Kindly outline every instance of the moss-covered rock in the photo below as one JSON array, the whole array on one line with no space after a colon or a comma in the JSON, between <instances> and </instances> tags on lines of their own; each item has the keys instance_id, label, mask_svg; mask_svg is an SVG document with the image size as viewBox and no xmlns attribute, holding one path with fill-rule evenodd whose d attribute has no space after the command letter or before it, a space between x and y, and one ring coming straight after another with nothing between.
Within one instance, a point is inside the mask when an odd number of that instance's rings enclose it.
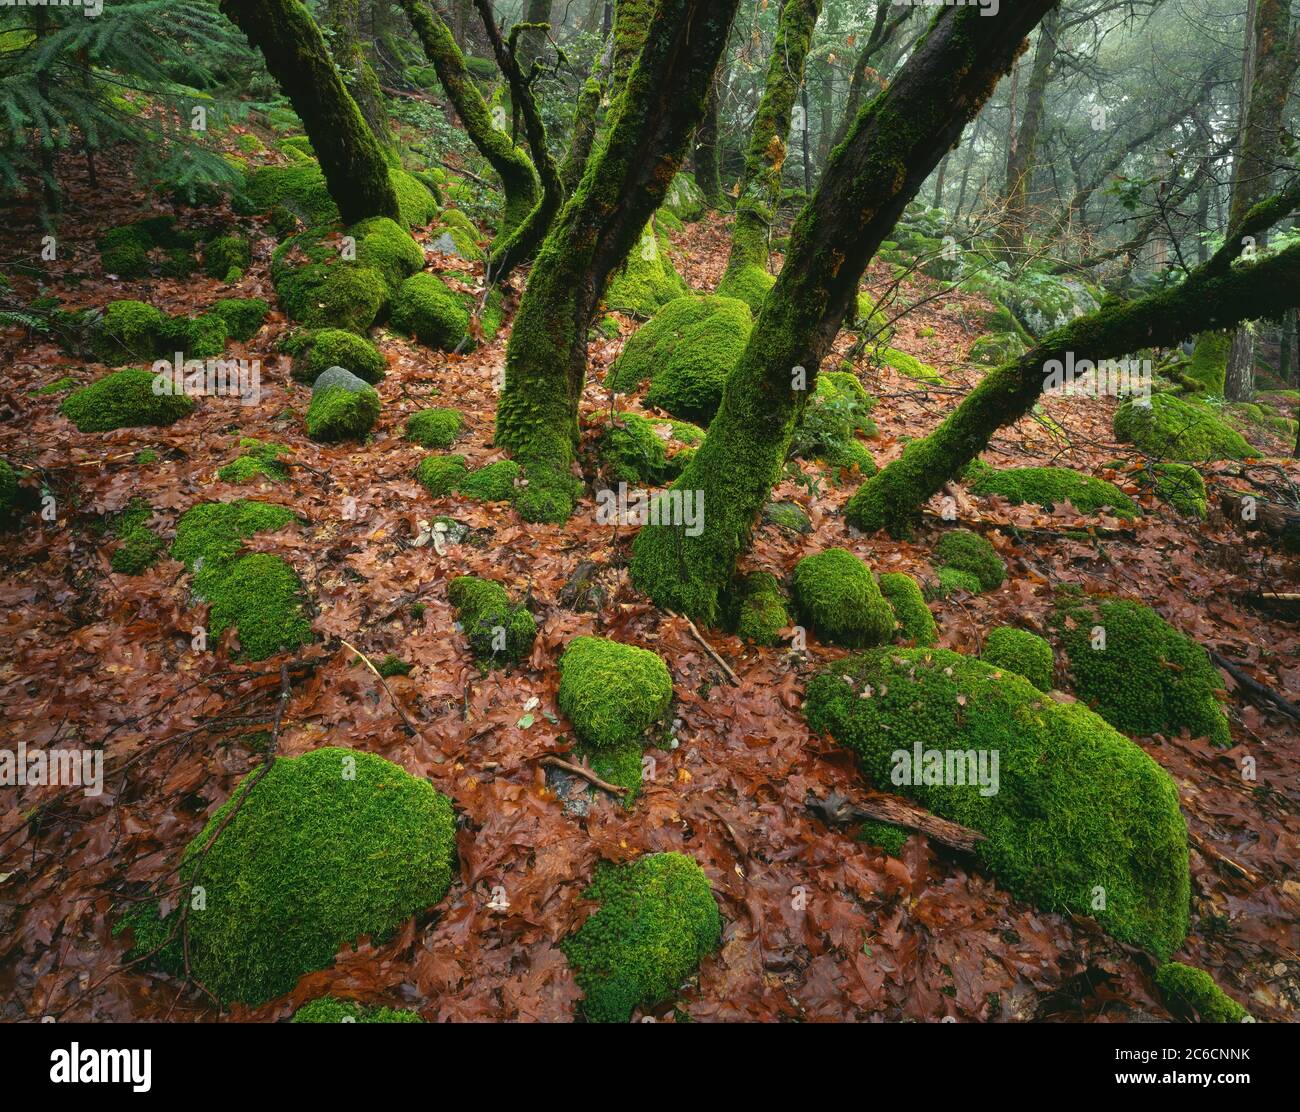
<instances>
[{"instance_id":1,"label":"moss-covered rock","mask_svg":"<svg viewBox=\"0 0 1300 1112\"><path fill-rule=\"evenodd\" d=\"M1219 699L1226 696L1223 684L1205 649L1165 621L1151 608L1130 600L1087 597L1075 592L1061 591L1050 620L1064 654L1074 693L1120 730L1130 734L1176 733L1185 727L1194 737L1207 737L1214 745L1227 746L1232 742L1228 721Z\"/></svg>"},{"instance_id":2,"label":"moss-covered rock","mask_svg":"<svg viewBox=\"0 0 1300 1112\"><path fill-rule=\"evenodd\" d=\"M938 635L937 626L916 580L904 573L891 572L881 574L878 583L880 591L892 610L898 637L917 646L927 647L935 644Z\"/></svg>"},{"instance_id":3,"label":"moss-covered rock","mask_svg":"<svg viewBox=\"0 0 1300 1112\"><path fill-rule=\"evenodd\" d=\"M320 375L330 367L341 367L368 383L377 383L385 376L387 365L384 355L369 339L354 332L342 329L324 328L308 335L294 353L292 373L296 380L314 383Z\"/></svg>"},{"instance_id":4,"label":"moss-covered rock","mask_svg":"<svg viewBox=\"0 0 1300 1112\"><path fill-rule=\"evenodd\" d=\"M408 418L406 426L406 438L426 448L437 448L444 449L450 447L460 433L463 426L463 417L459 410L452 408L430 408L419 411Z\"/></svg>"},{"instance_id":5,"label":"moss-covered rock","mask_svg":"<svg viewBox=\"0 0 1300 1112\"><path fill-rule=\"evenodd\" d=\"M110 303L106 308L101 321L91 341L92 352L100 362L113 366L129 362L151 361L159 349L159 337L167 317L157 309L137 300L126 299Z\"/></svg>"},{"instance_id":6,"label":"moss-covered rock","mask_svg":"<svg viewBox=\"0 0 1300 1112\"><path fill-rule=\"evenodd\" d=\"M338 328L364 333L387 309L391 293L383 272L347 256L346 244L339 233L311 229L284 240L273 252L270 271L272 282L286 314L310 328ZM359 259L362 244L358 241L354 244Z\"/></svg>"},{"instance_id":7,"label":"moss-covered rock","mask_svg":"<svg viewBox=\"0 0 1300 1112\"><path fill-rule=\"evenodd\" d=\"M183 360L196 359L206 359L220 355L224 350L228 336L228 329L224 319L215 313L207 313L192 317L178 316L164 319L159 329L157 338L158 354L165 358L179 355Z\"/></svg>"},{"instance_id":8,"label":"moss-covered rock","mask_svg":"<svg viewBox=\"0 0 1300 1112\"><path fill-rule=\"evenodd\" d=\"M1112 483L1060 467L1034 467L997 470L977 460L967 472L971 492L978 495L999 494L1015 504L1028 503L1049 510L1067 501L1082 513L1093 513L1105 510L1120 518L1133 518L1139 515L1138 507L1125 493Z\"/></svg>"},{"instance_id":9,"label":"moss-covered rock","mask_svg":"<svg viewBox=\"0 0 1300 1112\"><path fill-rule=\"evenodd\" d=\"M363 380L347 371L336 368L323 373L316 380L306 418L307 433L313 439L325 442L365 438L378 419L380 408L380 398L378 392Z\"/></svg>"},{"instance_id":10,"label":"moss-covered rock","mask_svg":"<svg viewBox=\"0 0 1300 1112\"><path fill-rule=\"evenodd\" d=\"M606 385L620 393L633 393L647 378L651 384L646 401L680 418L707 423L716 412L726 380L743 351L754 323L746 305L738 300L713 296L691 297L673 299L630 338L611 371Z\"/></svg>"},{"instance_id":11,"label":"moss-covered rock","mask_svg":"<svg viewBox=\"0 0 1300 1112\"><path fill-rule=\"evenodd\" d=\"M798 534L807 534L812 532L811 520L805 510L795 502L770 502L765 505L762 512L762 521L776 525L787 532Z\"/></svg>"},{"instance_id":12,"label":"moss-covered rock","mask_svg":"<svg viewBox=\"0 0 1300 1112\"><path fill-rule=\"evenodd\" d=\"M559 663L561 678L558 691L558 707L570 720L578 737L587 744L601 749L640 741L648 729L663 718L672 697L672 679L664 662L653 652L602 638L583 636L570 641Z\"/></svg>"},{"instance_id":13,"label":"moss-covered rock","mask_svg":"<svg viewBox=\"0 0 1300 1112\"><path fill-rule=\"evenodd\" d=\"M480 232L471 219L460 209L449 208L442 210L428 246L431 251L455 255L469 262L486 262L487 254L479 243Z\"/></svg>"},{"instance_id":14,"label":"moss-covered rock","mask_svg":"<svg viewBox=\"0 0 1300 1112\"><path fill-rule=\"evenodd\" d=\"M1051 690L1053 685L1054 660L1051 645L1044 639L1028 631L1012 627L999 627L989 633L981 656L985 663L998 668L1005 668L1015 672L1029 681L1038 690L1046 692Z\"/></svg>"},{"instance_id":15,"label":"moss-covered rock","mask_svg":"<svg viewBox=\"0 0 1300 1112\"><path fill-rule=\"evenodd\" d=\"M415 338L427 346L444 351L454 351L469 332L470 312L465 295L459 295L433 274L421 273L408 278L402 285L393 303L391 322L393 329Z\"/></svg>"},{"instance_id":16,"label":"moss-covered rock","mask_svg":"<svg viewBox=\"0 0 1300 1112\"><path fill-rule=\"evenodd\" d=\"M368 1007L352 1001L326 996L311 1001L297 1010L292 1019L292 1023L360 1023L364 1024L383 1023L424 1023L416 1011L383 1007Z\"/></svg>"},{"instance_id":17,"label":"moss-covered rock","mask_svg":"<svg viewBox=\"0 0 1300 1112\"><path fill-rule=\"evenodd\" d=\"M830 371L821 373L792 437L790 454L795 457L814 459L820 458L835 463L848 459L857 434L874 435L876 429L870 415L875 400L869 395L856 375L847 371ZM873 460L868 473L874 473L875 467Z\"/></svg>"},{"instance_id":18,"label":"moss-covered rock","mask_svg":"<svg viewBox=\"0 0 1300 1112\"><path fill-rule=\"evenodd\" d=\"M1228 332L1208 332L1197 335L1191 357L1183 372L1185 378L1194 384L1197 392L1222 397L1224 393L1227 367L1232 345L1232 335Z\"/></svg>"},{"instance_id":19,"label":"moss-covered rock","mask_svg":"<svg viewBox=\"0 0 1300 1112\"><path fill-rule=\"evenodd\" d=\"M416 469L416 478L432 497L441 498L454 492L462 480L469 472L465 458L460 455L452 455L440 456L430 455L421 460Z\"/></svg>"},{"instance_id":20,"label":"moss-covered rock","mask_svg":"<svg viewBox=\"0 0 1300 1112\"><path fill-rule=\"evenodd\" d=\"M740 265L729 267L717 288L716 295L744 302L755 315L761 310L764 299L775 284L776 278L761 265L753 262L746 262Z\"/></svg>"},{"instance_id":21,"label":"moss-covered rock","mask_svg":"<svg viewBox=\"0 0 1300 1112\"><path fill-rule=\"evenodd\" d=\"M521 474L520 466L514 460L502 460L468 472L457 484L458 493L478 501L489 502L512 501L515 495L515 485Z\"/></svg>"},{"instance_id":22,"label":"moss-covered rock","mask_svg":"<svg viewBox=\"0 0 1300 1112\"><path fill-rule=\"evenodd\" d=\"M1241 459L1258 454L1242 436L1220 419L1212 408L1168 393L1156 393L1149 398L1149 404L1143 405L1140 399L1126 401L1117 409L1113 421L1113 430L1117 439L1134 444L1148 455L1161 459L1190 462L1220 459Z\"/></svg>"},{"instance_id":23,"label":"moss-covered rock","mask_svg":"<svg viewBox=\"0 0 1300 1112\"><path fill-rule=\"evenodd\" d=\"M162 426L171 424L193 412L196 404L192 398L181 394L153 392L154 375L144 370L119 370L69 394L59 409L81 432L101 432L126 427Z\"/></svg>"},{"instance_id":24,"label":"moss-covered rock","mask_svg":"<svg viewBox=\"0 0 1300 1112\"><path fill-rule=\"evenodd\" d=\"M689 290L676 271L666 253L667 242L657 235L651 222L629 254L624 268L613 276L605 295L605 302L610 308L650 317L671 300L688 294Z\"/></svg>"},{"instance_id":25,"label":"moss-covered rock","mask_svg":"<svg viewBox=\"0 0 1300 1112\"><path fill-rule=\"evenodd\" d=\"M705 198L693 175L688 172L679 172L670 184L663 203L680 222L694 222L702 218L707 208Z\"/></svg>"},{"instance_id":26,"label":"moss-covered rock","mask_svg":"<svg viewBox=\"0 0 1300 1112\"><path fill-rule=\"evenodd\" d=\"M448 598L456 611L463 631L477 660L489 667L502 666L524 660L530 653L537 630L535 619L525 606L512 604L505 588L497 583L470 576L461 576L453 579L448 588Z\"/></svg>"},{"instance_id":27,"label":"moss-covered rock","mask_svg":"<svg viewBox=\"0 0 1300 1112\"><path fill-rule=\"evenodd\" d=\"M933 367L907 353L892 347L885 347L874 356L884 365L892 368L908 378L941 385L945 381L942 375Z\"/></svg>"},{"instance_id":28,"label":"moss-covered rock","mask_svg":"<svg viewBox=\"0 0 1300 1112\"><path fill-rule=\"evenodd\" d=\"M1017 674L945 650L884 648L826 666L808 685L805 711L810 726L856 751L873 783L909 795L930 811L984 833L975 853L1010 891L1048 910L1094 916L1114 936L1165 958L1181 945L1188 926L1190 888L1186 829L1173 780L1138 747L1081 704L1058 704Z\"/></svg>"},{"instance_id":29,"label":"moss-covered rock","mask_svg":"<svg viewBox=\"0 0 1300 1112\"><path fill-rule=\"evenodd\" d=\"M209 311L224 322L229 338L242 342L250 340L257 334L270 309L266 301L259 298L227 298L216 301Z\"/></svg>"},{"instance_id":30,"label":"moss-covered rock","mask_svg":"<svg viewBox=\"0 0 1300 1112\"><path fill-rule=\"evenodd\" d=\"M1157 498L1166 503L1182 514L1204 520L1208 512L1207 490L1203 476L1191 465L1167 462L1149 464L1139 474L1139 480L1152 484Z\"/></svg>"},{"instance_id":31,"label":"moss-covered rock","mask_svg":"<svg viewBox=\"0 0 1300 1112\"><path fill-rule=\"evenodd\" d=\"M137 497L115 516L111 524L111 530L120 543L111 558L110 564L113 571L121 574L138 575L156 563L167 546L165 541L146 525L153 514L153 509L145 499Z\"/></svg>"},{"instance_id":32,"label":"moss-covered rock","mask_svg":"<svg viewBox=\"0 0 1300 1112\"><path fill-rule=\"evenodd\" d=\"M239 208L248 213L265 212L278 205L288 209L310 227L325 226L340 221L340 214L330 194L319 166L313 161L304 161L288 167L266 167L255 170L247 177ZM394 167L389 169L389 179L396 193L401 221L408 227L423 227L437 215L438 203L430 191L409 172Z\"/></svg>"},{"instance_id":33,"label":"moss-covered rock","mask_svg":"<svg viewBox=\"0 0 1300 1112\"><path fill-rule=\"evenodd\" d=\"M172 216L154 216L108 230L96 240L104 272L126 279L134 279L146 276L153 268L151 253L159 248L167 259L159 269L175 271L182 259L189 268L193 267L192 250L197 237L194 233L179 230Z\"/></svg>"},{"instance_id":34,"label":"moss-covered rock","mask_svg":"<svg viewBox=\"0 0 1300 1112\"><path fill-rule=\"evenodd\" d=\"M395 294L404 280L422 270L425 262L424 251L409 233L389 217L377 217L358 222L346 231L354 238L356 246L356 260L361 266L373 269L381 275L390 293Z\"/></svg>"},{"instance_id":35,"label":"moss-covered rock","mask_svg":"<svg viewBox=\"0 0 1300 1112\"><path fill-rule=\"evenodd\" d=\"M602 474L610 484L624 483L657 486L670 482L680 472L683 459L668 456L666 437L659 432L669 433L673 431L670 423L662 421L656 422L635 413L620 412L615 421L605 426L597 442Z\"/></svg>"},{"instance_id":36,"label":"moss-covered rock","mask_svg":"<svg viewBox=\"0 0 1300 1112\"><path fill-rule=\"evenodd\" d=\"M866 564L844 548L832 548L804 558L795 566L792 583L793 600L802 621L824 639L833 643L856 647L879 644L891 639L894 629L894 614Z\"/></svg>"},{"instance_id":37,"label":"moss-covered rock","mask_svg":"<svg viewBox=\"0 0 1300 1112\"><path fill-rule=\"evenodd\" d=\"M972 345L969 352L969 359L973 362L988 366L1000 366L1019 358L1027 350L1023 340L1014 331L982 334Z\"/></svg>"},{"instance_id":38,"label":"moss-covered rock","mask_svg":"<svg viewBox=\"0 0 1300 1112\"><path fill-rule=\"evenodd\" d=\"M1210 976L1202 970L1177 962L1171 962L1159 967L1154 978L1171 1012L1182 1018L1208 1023L1240 1023L1249 1016L1247 1010L1221 990Z\"/></svg>"},{"instance_id":39,"label":"moss-covered rock","mask_svg":"<svg viewBox=\"0 0 1300 1112\"><path fill-rule=\"evenodd\" d=\"M278 482L288 478L288 466L280 460L289 453L289 449L282 444L263 442L254 438L241 438L239 442L241 454L218 470L218 478L224 482L242 484L262 479Z\"/></svg>"},{"instance_id":40,"label":"moss-covered rock","mask_svg":"<svg viewBox=\"0 0 1300 1112\"><path fill-rule=\"evenodd\" d=\"M600 865L585 897L601 905L579 930L560 944L584 993L582 1012L590 1022L627 1022L637 1007L649 1007L668 999L720 940L721 918L707 878L694 860L678 853L658 853L618 866Z\"/></svg>"},{"instance_id":41,"label":"moss-covered rock","mask_svg":"<svg viewBox=\"0 0 1300 1112\"><path fill-rule=\"evenodd\" d=\"M217 237L205 244L203 254L205 275L214 278L225 278L231 269L246 270L251 262L251 243L245 238L238 235L227 235Z\"/></svg>"},{"instance_id":42,"label":"moss-covered rock","mask_svg":"<svg viewBox=\"0 0 1300 1112\"><path fill-rule=\"evenodd\" d=\"M948 566L942 566L936 569L937 582L929 593L929 597L946 598L958 592L973 594L981 593L983 588L979 578L972 573Z\"/></svg>"},{"instance_id":43,"label":"moss-covered rock","mask_svg":"<svg viewBox=\"0 0 1300 1112\"><path fill-rule=\"evenodd\" d=\"M968 530L958 529L945 532L935 547L935 563L940 566L962 571L974 576L979 583L981 590L993 590L1002 585L1005 577L1005 565L990 542L985 537Z\"/></svg>"},{"instance_id":44,"label":"moss-covered rock","mask_svg":"<svg viewBox=\"0 0 1300 1112\"><path fill-rule=\"evenodd\" d=\"M766 572L752 572L741 578L734 587L736 616L735 627L737 635L749 642L761 645L776 645L780 640L780 631L792 624L784 598L775 576Z\"/></svg>"}]
</instances>

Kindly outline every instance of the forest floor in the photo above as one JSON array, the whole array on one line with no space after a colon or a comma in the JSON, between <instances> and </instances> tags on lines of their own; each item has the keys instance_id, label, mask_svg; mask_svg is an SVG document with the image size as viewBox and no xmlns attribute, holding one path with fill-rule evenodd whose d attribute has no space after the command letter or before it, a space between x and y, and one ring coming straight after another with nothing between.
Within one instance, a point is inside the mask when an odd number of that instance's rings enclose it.
<instances>
[{"instance_id":1,"label":"forest floor","mask_svg":"<svg viewBox=\"0 0 1300 1112\"><path fill-rule=\"evenodd\" d=\"M467 357L436 353L381 330L388 368L379 423L367 443L328 446L309 441L302 426L310 389L292 382L275 343L289 323L275 311L255 339L225 353L263 361L261 404L209 397L177 425L81 435L59 412L60 395L34 392L67 374L84 384L103 372L15 329L1 337L0 456L41 474L58 514L0 538L0 730L6 746L103 743L108 774L103 796L72 795L37 814L7 804L0 829L0 1018L211 1020L219 1013L199 991L137 966L120 971L128 939L110 934L116 904L166 882L182 850L262 755L257 746L281 692L280 664L233 665L228 644L192 651L192 630L206 621L183 564L166 557L142 576L112 574L104 518L140 495L155 508L154 526L169 539L179 514L198 502L250 497L291 506L302 524L248 542L287 558L310 590L317 641L298 654L278 742L285 756L333 743L374 752L429 780L455 802L461 875L442 904L381 945L362 944L269 1005L231 1009L233 1019L276 1020L323 992L416 1009L427 1019L569 1020L581 995L558 944L591 910L581 897L597 861L673 849L695 857L710 879L725 920L722 944L660 1020L977 1020L1166 1018L1147 957L1108 938L1091 921L1043 912L1006 894L970 859L913 834L897 859L808 812L807 793L861 795L865 785L849 752L810 732L799 710L805 678L843 652L810 639L807 652L751 647L717 629L700 631L739 677L734 685L683 620L655 609L626 579L632 529L598 525L591 494L565 526L527 525L506 505L430 497L412 476L423 451L402 436L407 416L433 403L462 409L468 426L455 447L474 467L502 457L491 445L497 380L509 331ZM1016 505L951 488L960 522L989 536L1009 568L1000 590L934 602L942 646L972 653L996 625L1041 627L1059 583L1137 598L1280 694L1300 692L1297 627L1244 606L1250 590L1300 591L1298 567L1213 512L1208 523L1187 523L1147 497L1136 523ZM1174 735L1139 742L1177 781L1192 837L1192 931L1179 958L1203 968L1262 1020L1295 1020L1299 999L1300 723L1256 705L1228 678L1233 749ZM569 638L590 632L642 645L662 655L674 676L677 748L653 751L656 765L633 809L538 760L567 750L570 733L556 707L557 657ZM136 296L168 311L198 312L221 296L275 301L266 269L274 239L256 220L254 262L236 289L206 278L117 282L99 274L94 237L145 208L144 193L121 172L92 192L69 164L71 209L49 283L69 308ZM952 387L926 388L889 370L859 369L877 401L872 451L882 466L954 407L983 371L962 362L978 330L956 294L931 301L900 321L895 345L942 370ZM775 496L804 504L815 528L805 537L760 525L744 565L785 575L803 555L841 544L874 568L932 580L933 521L911 544L852 532L840 512L857 482L783 483ZM1126 450L1111 439L1112 400L1052 398L1043 407L1066 437L1029 418L1001 431L984 458L998 466L1059 463L1095 475ZM445 597L448 580L466 572L494 578L531 604L541 631L525 664L481 676ZM673 237L675 265L693 288L712 289L726 257L726 224L716 216ZM215 478L243 436L291 448L289 479L237 487ZM602 378L636 324L624 318L621 338L592 340L583 420L592 435L610 409ZM598 563L608 595L599 613L566 610L557 597L578 563ZM1210 467L1207 479L1244 490L1275 467L1300 484L1300 468L1279 439L1264 464ZM441 554L411 541L439 513L472 527L472 537ZM376 660L391 652L414 666L383 684L338 638ZM31 254L14 226L0 231L0 258ZM918 301L933 285L921 277L903 293ZM1245 755L1257 759L1257 781L1242 780ZM1087 542L1065 535L1074 528L1098 530ZM52 792L27 789L25 809Z\"/></svg>"}]
</instances>

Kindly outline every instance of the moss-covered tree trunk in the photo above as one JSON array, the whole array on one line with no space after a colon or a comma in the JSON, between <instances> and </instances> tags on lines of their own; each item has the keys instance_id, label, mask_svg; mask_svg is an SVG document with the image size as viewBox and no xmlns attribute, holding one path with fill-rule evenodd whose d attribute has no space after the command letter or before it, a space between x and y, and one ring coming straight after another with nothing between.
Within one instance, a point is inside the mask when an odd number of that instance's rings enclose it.
<instances>
[{"instance_id":1,"label":"moss-covered tree trunk","mask_svg":"<svg viewBox=\"0 0 1300 1112\"><path fill-rule=\"evenodd\" d=\"M575 190L584 172L593 147L598 127L600 107L605 92L609 69L612 64L613 42L612 36L593 64L591 73L584 84L575 107L569 147L560 170L560 180L566 196Z\"/></svg>"},{"instance_id":2,"label":"moss-covered tree trunk","mask_svg":"<svg viewBox=\"0 0 1300 1112\"><path fill-rule=\"evenodd\" d=\"M716 74L706 101L704 116L694 136L692 155L692 167L696 181L708 206L714 210L722 206L722 193L718 136L719 116L718 91L720 74Z\"/></svg>"},{"instance_id":3,"label":"moss-covered tree trunk","mask_svg":"<svg viewBox=\"0 0 1300 1112\"><path fill-rule=\"evenodd\" d=\"M383 151L337 71L320 31L305 7L296 0L221 0L221 11L235 23L263 55L268 69L288 98L303 123L333 198L345 223L350 224L369 217L382 216L398 219L398 204Z\"/></svg>"},{"instance_id":4,"label":"moss-covered tree trunk","mask_svg":"<svg viewBox=\"0 0 1300 1112\"><path fill-rule=\"evenodd\" d=\"M610 96L611 102L618 98L625 87L635 63L644 45L655 14L656 0L616 0L614 13L612 75L610 86Z\"/></svg>"},{"instance_id":5,"label":"moss-covered tree trunk","mask_svg":"<svg viewBox=\"0 0 1300 1112\"><path fill-rule=\"evenodd\" d=\"M849 523L869 532L884 528L898 537L908 535L921 506L986 447L993 432L1027 414L1045 387L1047 361L1065 360L1067 351L1094 363L1148 348L1171 346L1201 328L1223 329L1249 317L1275 314L1300 304L1300 245L1249 266L1233 265L1241 250L1240 237L1257 234L1287 213L1300 199L1299 189L1286 198L1275 198L1256 207L1213 258L1177 286L1119 306L1106 306L1053 331L1022 357L990 373L937 429L863 485L845 508Z\"/></svg>"},{"instance_id":6,"label":"moss-covered tree trunk","mask_svg":"<svg viewBox=\"0 0 1300 1112\"><path fill-rule=\"evenodd\" d=\"M658 209L683 160L739 0L662 0L641 52L628 77L608 134L592 159L579 186L552 227L534 265L513 326L507 354L505 386L497 415L496 442L514 453L524 467L529 485L516 501L522 515L529 520L561 520L571 512L575 495L571 473L578 439L577 412L586 372L586 331L612 272L636 245L652 213Z\"/></svg>"},{"instance_id":7,"label":"moss-covered tree trunk","mask_svg":"<svg viewBox=\"0 0 1300 1112\"><path fill-rule=\"evenodd\" d=\"M717 292L742 298L756 308L769 281L765 278L769 253L769 236L779 196L793 108L803 81L805 65L822 0L783 0L763 91L753 125L737 202L728 264ZM756 278L755 267L762 273Z\"/></svg>"},{"instance_id":8,"label":"moss-covered tree trunk","mask_svg":"<svg viewBox=\"0 0 1300 1112\"><path fill-rule=\"evenodd\" d=\"M332 48L336 63L345 76L345 81L373 134L383 145L392 145L392 134L379 81L368 59L359 34L360 0L329 0L327 7L330 28L333 32Z\"/></svg>"},{"instance_id":9,"label":"moss-covered tree trunk","mask_svg":"<svg viewBox=\"0 0 1300 1112\"><path fill-rule=\"evenodd\" d=\"M541 185L532 160L512 139L499 115L496 120L466 67L464 57L449 28L425 0L398 0L404 11L471 141L493 168L502 182L504 197L499 239L504 241L527 219L541 197Z\"/></svg>"},{"instance_id":10,"label":"moss-covered tree trunk","mask_svg":"<svg viewBox=\"0 0 1300 1112\"><path fill-rule=\"evenodd\" d=\"M863 110L844 143L835 149L815 194L795 222L785 264L763 305L746 348L726 383L721 404L704 442L674 487L702 493L704 530L693 538L679 525L646 525L635 539L632 579L660 606L683 610L713 623L719 617L721 599L759 513L786 459L792 434L815 382L818 368L855 301L865 266L937 163L985 101L1052 0L1023 0L994 18L981 18L978 7L943 8L893 83Z\"/></svg>"}]
</instances>

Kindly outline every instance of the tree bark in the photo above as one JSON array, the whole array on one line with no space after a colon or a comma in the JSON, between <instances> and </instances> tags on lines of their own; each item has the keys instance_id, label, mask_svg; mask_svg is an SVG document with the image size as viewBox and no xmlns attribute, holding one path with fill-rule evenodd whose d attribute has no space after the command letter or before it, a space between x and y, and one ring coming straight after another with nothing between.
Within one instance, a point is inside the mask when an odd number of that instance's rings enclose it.
<instances>
[{"instance_id":1,"label":"tree bark","mask_svg":"<svg viewBox=\"0 0 1300 1112\"><path fill-rule=\"evenodd\" d=\"M360 0L329 0L327 11L331 28L334 32L333 53L339 69L348 75L347 83L357 104L376 139L386 147L392 144L392 135L379 81L368 59L359 34Z\"/></svg>"},{"instance_id":2,"label":"tree bark","mask_svg":"<svg viewBox=\"0 0 1300 1112\"><path fill-rule=\"evenodd\" d=\"M591 73L584 85L575 108L570 143L560 171L560 179L566 196L573 192L584 173L596 136L600 104L605 94L606 76L612 63L613 42L611 37L593 65Z\"/></svg>"},{"instance_id":3,"label":"tree bark","mask_svg":"<svg viewBox=\"0 0 1300 1112\"><path fill-rule=\"evenodd\" d=\"M727 380L719 410L702 445L673 488L702 493L704 530L692 537L679 525L645 525L637 536L631 570L634 582L659 605L715 622L739 555L788 453L791 438L824 357L857 298L859 282L868 262L940 159L985 101L1053 0L1023 0L994 19L982 18L974 6L942 8L895 80L862 111L845 141L835 149L816 193L795 222L785 265L763 306L744 353Z\"/></svg>"},{"instance_id":4,"label":"tree bark","mask_svg":"<svg viewBox=\"0 0 1300 1112\"><path fill-rule=\"evenodd\" d=\"M586 331L610 276L641 237L648 219L661 205L703 111L705 99L739 0L661 0L643 47L628 77L608 135L591 161L578 188L557 219L539 253L514 322L507 353L505 386L497 414L496 443L512 451L523 466L528 485L515 502L526 520L562 520L571 513L576 493L571 472L578 441L577 411L586 373Z\"/></svg>"},{"instance_id":5,"label":"tree bark","mask_svg":"<svg viewBox=\"0 0 1300 1112\"><path fill-rule=\"evenodd\" d=\"M1006 215L1002 234L1003 248L1010 261L1020 260L1024 253L1029 217L1029 188L1036 164L1036 150L1044 114L1045 93L1058 47L1059 9L1054 9L1043 19L1026 90L1024 112L1008 160L1004 196Z\"/></svg>"},{"instance_id":6,"label":"tree bark","mask_svg":"<svg viewBox=\"0 0 1300 1112\"><path fill-rule=\"evenodd\" d=\"M346 225L377 215L399 219L397 200L383 151L337 71L320 31L305 7L296 0L221 0L221 11L243 31L251 44L262 52L268 68L301 119L321 167L328 189Z\"/></svg>"},{"instance_id":7,"label":"tree bark","mask_svg":"<svg viewBox=\"0 0 1300 1112\"><path fill-rule=\"evenodd\" d=\"M700 188L709 207L715 209L721 207L723 194L721 184L718 133L719 112L718 95L719 74L715 74L707 96L704 115L698 128L693 142L692 165L697 184Z\"/></svg>"}]
</instances>

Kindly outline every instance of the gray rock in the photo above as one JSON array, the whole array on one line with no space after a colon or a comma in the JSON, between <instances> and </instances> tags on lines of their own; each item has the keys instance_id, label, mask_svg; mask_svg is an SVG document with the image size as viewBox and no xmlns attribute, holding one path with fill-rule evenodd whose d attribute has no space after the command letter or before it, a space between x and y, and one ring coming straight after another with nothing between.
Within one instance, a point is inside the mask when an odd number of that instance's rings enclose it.
<instances>
[{"instance_id":1,"label":"gray rock","mask_svg":"<svg viewBox=\"0 0 1300 1112\"><path fill-rule=\"evenodd\" d=\"M340 366L332 366L323 371L316 379L312 388L313 395L328 387L335 386L341 386L353 393L357 393L374 388L363 379Z\"/></svg>"},{"instance_id":2,"label":"gray rock","mask_svg":"<svg viewBox=\"0 0 1300 1112\"><path fill-rule=\"evenodd\" d=\"M429 251L455 255L459 257L465 257L455 243L449 232L443 232L438 238L430 243L427 249Z\"/></svg>"}]
</instances>

